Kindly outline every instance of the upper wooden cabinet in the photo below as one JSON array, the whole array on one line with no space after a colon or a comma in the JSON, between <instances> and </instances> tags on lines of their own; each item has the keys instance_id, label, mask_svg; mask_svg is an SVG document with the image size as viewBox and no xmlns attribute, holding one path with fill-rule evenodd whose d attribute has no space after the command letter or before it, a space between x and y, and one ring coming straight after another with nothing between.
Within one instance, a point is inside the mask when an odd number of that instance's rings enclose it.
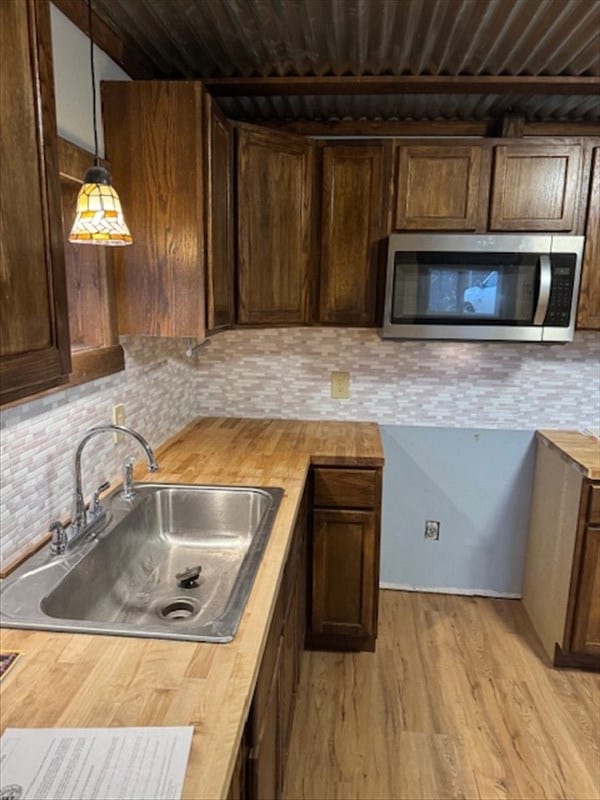
<instances>
[{"instance_id":1,"label":"upper wooden cabinet","mask_svg":"<svg viewBox=\"0 0 600 800\"><path fill-rule=\"evenodd\" d=\"M307 139L241 125L237 128L237 193L238 289L238 323L287 324L308 323L311 318L311 275L313 260L313 214L314 146Z\"/></svg>"},{"instance_id":2,"label":"upper wooden cabinet","mask_svg":"<svg viewBox=\"0 0 600 800\"><path fill-rule=\"evenodd\" d=\"M397 147L397 170L395 227L399 229L418 230L448 230L465 231L485 230L487 221L487 204L490 168L490 152L481 146L446 144L403 145Z\"/></svg>"},{"instance_id":3,"label":"upper wooden cabinet","mask_svg":"<svg viewBox=\"0 0 600 800\"><path fill-rule=\"evenodd\" d=\"M553 231L576 232L577 218L581 165L581 149L579 145L512 144L495 146L490 219L490 231Z\"/></svg>"},{"instance_id":4,"label":"upper wooden cabinet","mask_svg":"<svg viewBox=\"0 0 600 800\"><path fill-rule=\"evenodd\" d=\"M587 219L585 244L577 323L577 328L600 330L600 148L596 147L593 152L592 171L590 186L590 196Z\"/></svg>"},{"instance_id":5,"label":"upper wooden cabinet","mask_svg":"<svg viewBox=\"0 0 600 800\"><path fill-rule=\"evenodd\" d=\"M319 321L326 323L364 325L375 325L380 240L382 236L383 196L383 145L362 145L358 146L330 145L323 147L323 165Z\"/></svg>"},{"instance_id":6,"label":"upper wooden cabinet","mask_svg":"<svg viewBox=\"0 0 600 800\"><path fill-rule=\"evenodd\" d=\"M70 368L69 339L64 254L61 230L61 199L56 149L57 145L49 8L47 0L0 3L0 51L1 55L0 104L2 111L2 124L0 130L0 283L0 399L3 404L66 382Z\"/></svg>"},{"instance_id":7,"label":"upper wooden cabinet","mask_svg":"<svg viewBox=\"0 0 600 800\"><path fill-rule=\"evenodd\" d=\"M203 139L203 90L199 82L132 81L102 83L103 107L107 158L111 162L114 184L120 196L126 218L133 237L133 244L116 251L115 264L119 328L122 334L144 334L169 337L205 337L205 279Z\"/></svg>"},{"instance_id":8,"label":"upper wooden cabinet","mask_svg":"<svg viewBox=\"0 0 600 800\"><path fill-rule=\"evenodd\" d=\"M205 137L206 151L205 165L206 183L206 245L207 328L211 332L235 323L235 275L233 225L233 133L231 125L222 113L213 99L207 94L205 98L206 114L206 133Z\"/></svg>"}]
</instances>

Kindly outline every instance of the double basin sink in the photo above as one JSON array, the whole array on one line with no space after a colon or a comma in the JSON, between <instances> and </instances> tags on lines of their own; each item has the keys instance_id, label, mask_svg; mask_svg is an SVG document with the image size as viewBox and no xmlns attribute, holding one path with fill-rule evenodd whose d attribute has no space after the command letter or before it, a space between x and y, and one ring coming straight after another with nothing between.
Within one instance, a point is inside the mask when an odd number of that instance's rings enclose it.
<instances>
[{"instance_id":1,"label":"double basin sink","mask_svg":"<svg viewBox=\"0 0 600 800\"><path fill-rule=\"evenodd\" d=\"M136 484L134 498L126 499L118 489L105 500L106 518L89 540L75 542L62 556L52 556L46 546L4 581L0 593L0 626L214 642L231 642L236 632L275 519L284 490L277 488L200 486L150 483Z\"/></svg>"}]
</instances>

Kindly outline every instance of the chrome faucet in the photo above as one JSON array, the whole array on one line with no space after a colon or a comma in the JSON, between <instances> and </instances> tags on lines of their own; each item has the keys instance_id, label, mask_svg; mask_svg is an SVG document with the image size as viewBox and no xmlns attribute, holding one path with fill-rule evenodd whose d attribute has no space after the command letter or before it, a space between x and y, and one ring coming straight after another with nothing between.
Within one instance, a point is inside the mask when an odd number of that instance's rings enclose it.
<instances>
[{"instance_id":1,"label":"chrome faucet","mask_svg":"<svg viewBox=\"0 0 600 800\"><path fill-rule=\"evenodd\" d=\"M89 523L82 490L82 479L81 460L83 449L89 440L100 433L123 433L129 435L139 443L144 450L147 457L150 471L155 472L160 469L152 449L144 437L136 431L126 426L108 424L94 427L87 431L77 446L74 461L74 473L75 483L70 541L84 533L91 525L96 523L101 513L101 507L99 501L99 493L109 487L104 483L95 494L93 506Z\"/></svg>"}]
</instances>

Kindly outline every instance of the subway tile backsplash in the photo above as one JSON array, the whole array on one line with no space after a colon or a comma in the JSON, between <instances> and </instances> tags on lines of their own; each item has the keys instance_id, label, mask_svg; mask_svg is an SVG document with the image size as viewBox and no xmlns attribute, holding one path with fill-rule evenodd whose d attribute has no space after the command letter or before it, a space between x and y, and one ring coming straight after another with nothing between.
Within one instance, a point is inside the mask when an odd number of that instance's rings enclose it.
<instances>
[{"instance_id":1,"label":"subway tile backsplash","mask_svg":"<svg viewBox=\"0 0 600 800\"><path fill-rule=\"evenodd\" d=\"M600 334L578 331L574 342L566 345L383 341L375 330L342 328L290 328L223 331L212 338L210 347L185 356L189 341L131 337L123 338L127 364L125 372L5 410L1 425L1 563L8 564L21 550L41 537L52 520L69 516L72 484L71 466L75 444L88 428L110 420L113 404L125 402L128 424L142 432L155 447L197 415L211 415L319 419L373 420L382 424L512 429L555 428L597 428L600 421ZM119 479L121 460L129 453L143 456L134 443L114 444L106 434L90 442L83 454L84 486L87 495L105 478ZM330 398L330 371L350 372L350 399L337 401Z\"/></svg>"}]
</instances>

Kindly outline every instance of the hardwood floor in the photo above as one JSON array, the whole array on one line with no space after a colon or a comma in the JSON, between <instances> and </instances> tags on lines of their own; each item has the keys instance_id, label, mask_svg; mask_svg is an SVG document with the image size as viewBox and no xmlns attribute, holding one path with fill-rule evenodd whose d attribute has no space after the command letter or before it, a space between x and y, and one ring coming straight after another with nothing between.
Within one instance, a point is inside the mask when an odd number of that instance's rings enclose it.
<instances>
[{"instance_id":1,"label":"hardwood floor","mask_svg":"<svg viewBox=\"0 0 600 800\"><path fill-rule=\"evenodd\" d=\"M284 795L287 800L339 798L358 799L483 798L597 800L600 796L600 675L580 671L551 669L519 601L390 591L380 592L380 631L376 653L343 654L305 651Z\"/></svg>"}]
</instances>

